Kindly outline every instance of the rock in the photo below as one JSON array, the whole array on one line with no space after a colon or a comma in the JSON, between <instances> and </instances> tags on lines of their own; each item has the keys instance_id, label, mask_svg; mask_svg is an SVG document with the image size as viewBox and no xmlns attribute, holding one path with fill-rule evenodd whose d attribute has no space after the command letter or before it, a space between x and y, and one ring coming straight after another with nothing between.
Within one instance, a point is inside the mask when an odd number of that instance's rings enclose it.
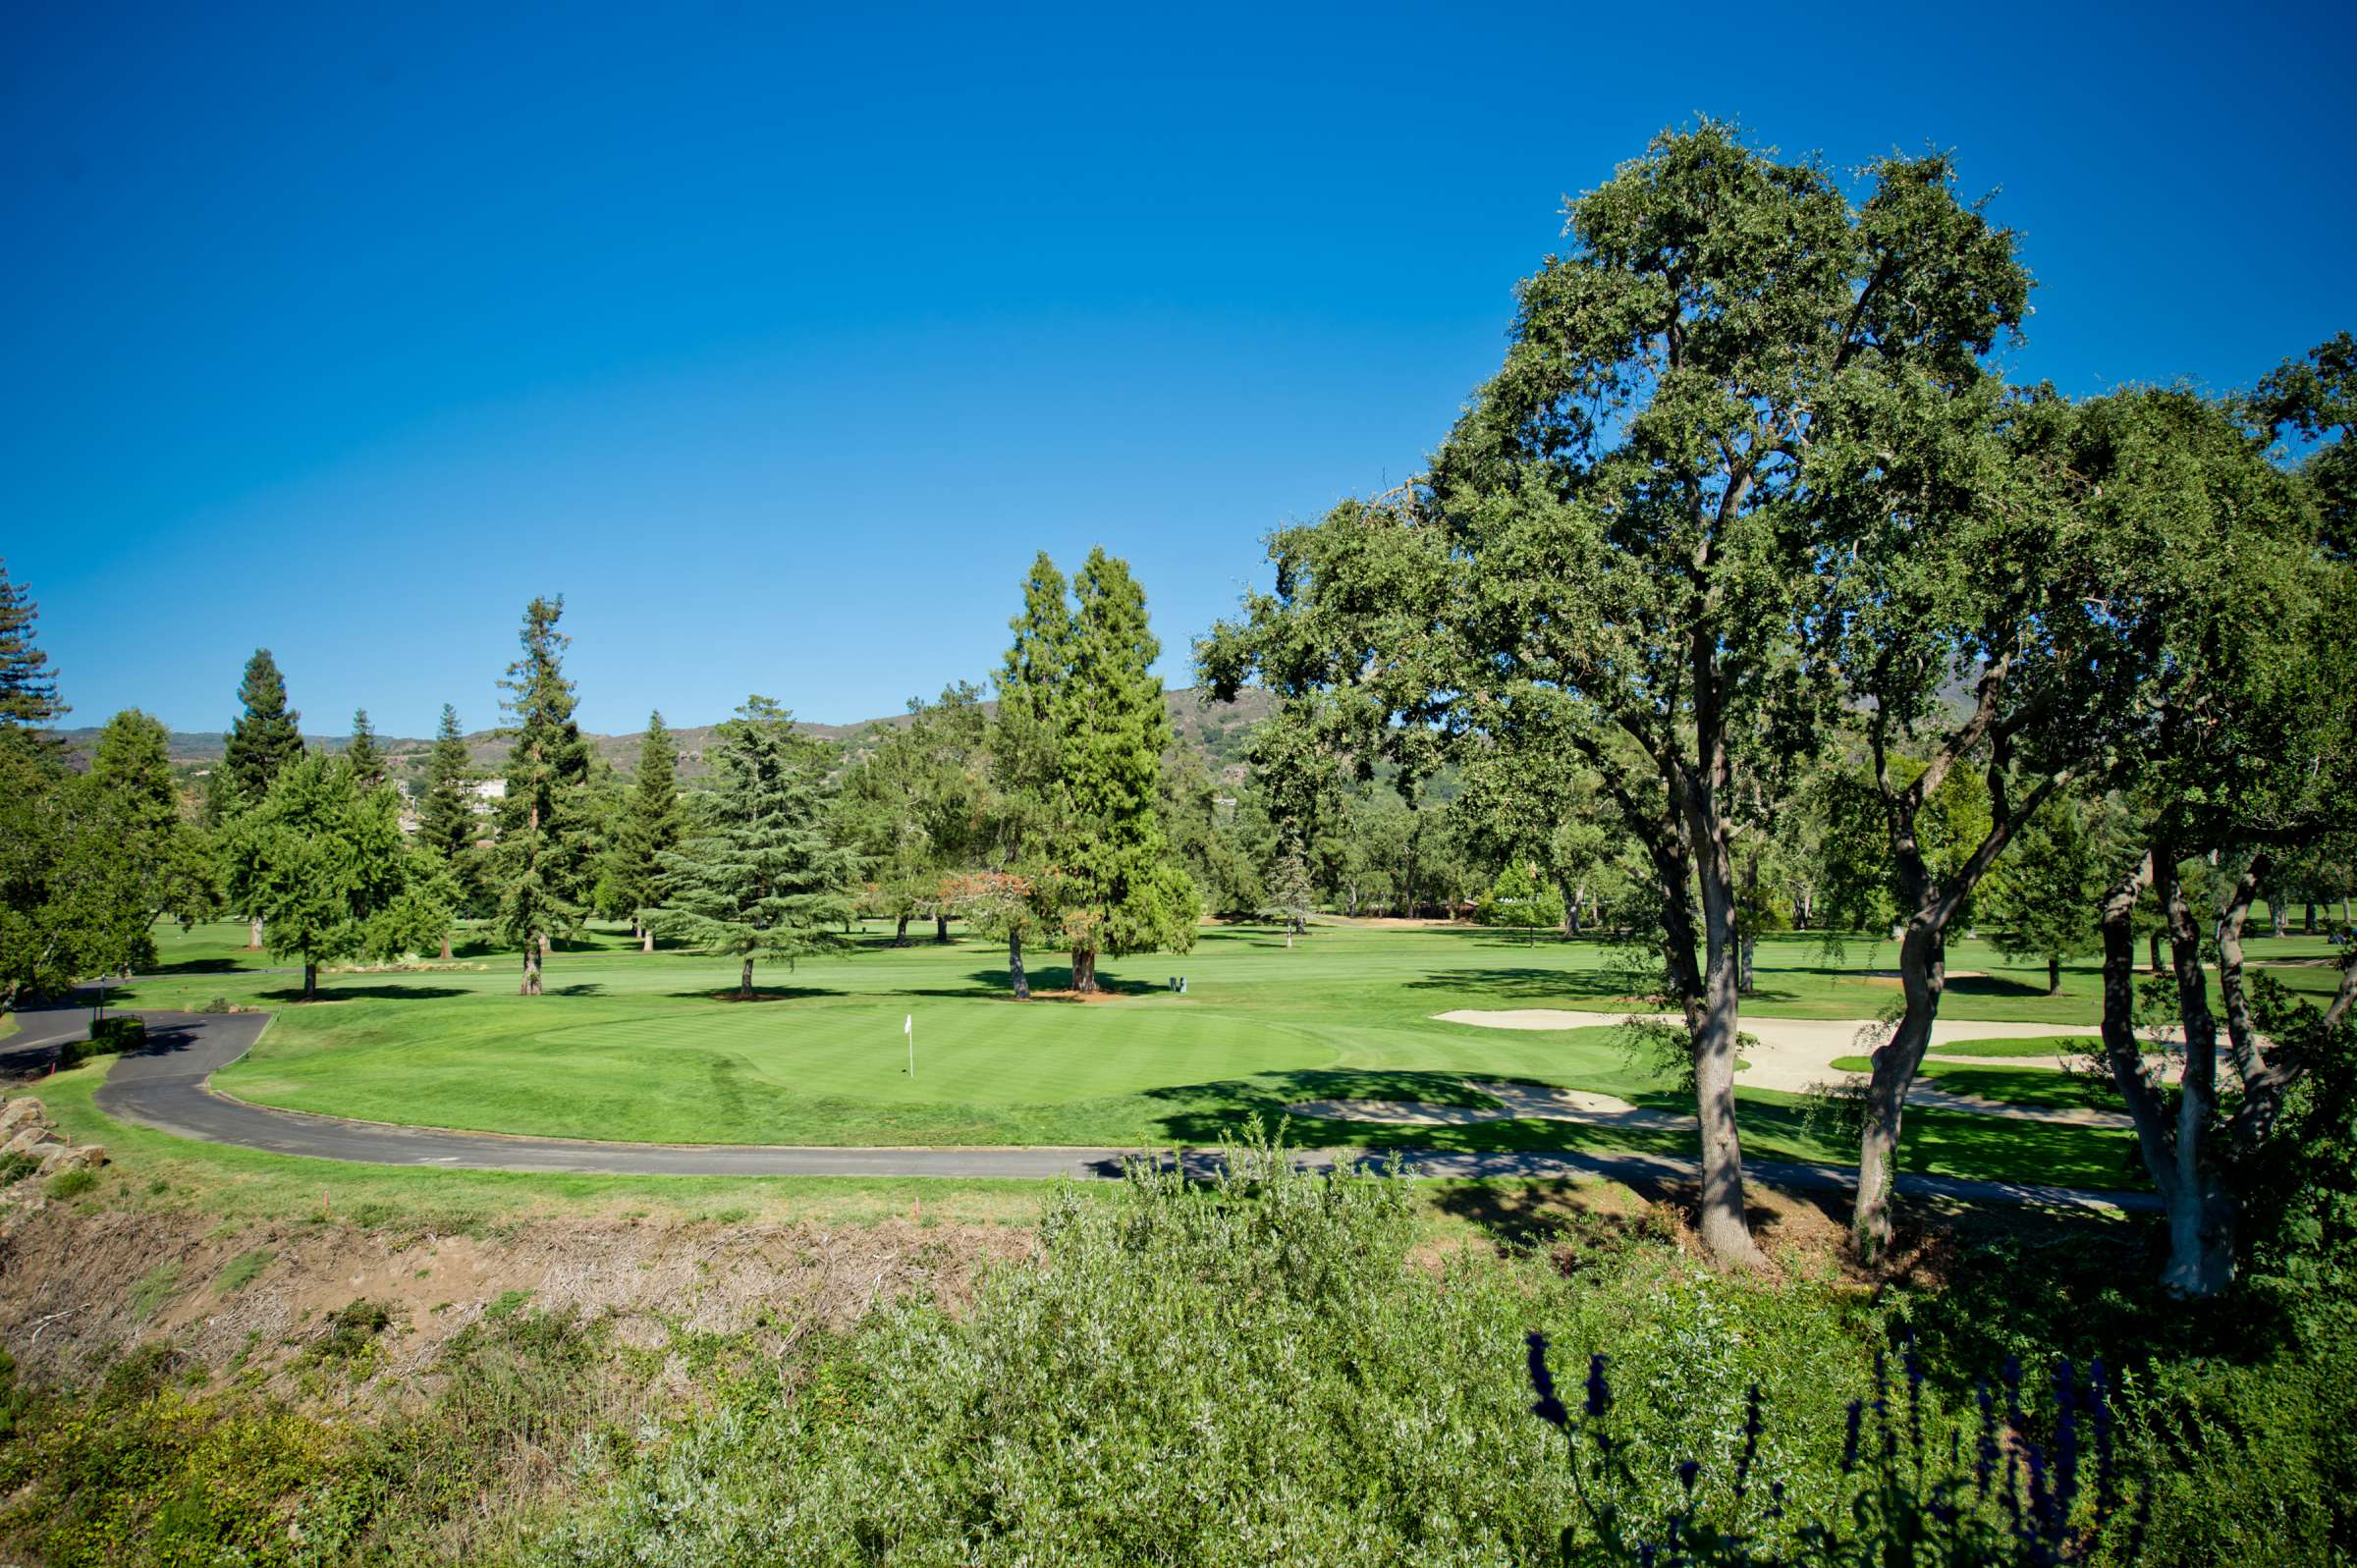
<instances>
[{"instance_id":1,"label":"rock","mask_svg":"<svg viewBox=\"0 0 2357 1568\"><path fill-rule=\"evenodd\" d=\"M0 1156L24 1153L37 1153L39 1147L45 1144L64 1142L51 1127L45 1124L27 1124L21 1127L0 1146Z\"/></svg>"},{"instance_id":2,"label":"rock","mask_svg":"<svg viewBox=\"0 0 2357 1568\"><path fill-rule=\"evenodd\" d=\"M49 1119L43 1105L37 1098L27 1096L10 1100L0 1107L0 1134L12 1133L28 1122L46 1125Z\"/></svg>"}]
</instances>

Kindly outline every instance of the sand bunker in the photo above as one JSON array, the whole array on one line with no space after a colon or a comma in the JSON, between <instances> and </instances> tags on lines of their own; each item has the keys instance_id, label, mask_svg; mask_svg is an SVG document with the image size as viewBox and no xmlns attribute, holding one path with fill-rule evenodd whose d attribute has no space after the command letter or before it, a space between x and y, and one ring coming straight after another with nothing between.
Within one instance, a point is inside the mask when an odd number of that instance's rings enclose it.
<instances>
[{"instance_id":1,"label":"sand bunker","mask_svg":"<svg viewBox=\"0 0 2357 1568\"><path fill-rule=\"evenodd\" d=\"M1438 1020L1488 1028L1538 1031L1614 1026L1621 1021L1621 1015L1544 1008L1520 1009L1458 1009L1434 1015Z\"/></svg>"}]
</instances>

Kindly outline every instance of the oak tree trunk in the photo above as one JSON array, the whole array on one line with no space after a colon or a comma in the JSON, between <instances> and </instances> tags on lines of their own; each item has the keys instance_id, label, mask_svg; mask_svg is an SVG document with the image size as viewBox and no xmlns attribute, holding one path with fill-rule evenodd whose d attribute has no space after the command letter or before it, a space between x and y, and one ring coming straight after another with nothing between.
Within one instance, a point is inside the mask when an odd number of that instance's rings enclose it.
<instances>
[{"instance_id":1,"label":"oak tree trunk","mask_svg":"<svg viewBox=\"0 0 2357 1568\"><path fill-rule=\"evenodd\" d=\"M908 946L907 932L910 917L904 913L897 916L896 933L892 945L895 948Z\"/></svg>"},{"instance_id":2,"label":"oak tree trunk","mask_svg":"<svg viewBox=\"0 0 2357 1568\"><path fill-rule=\"evenodd\" d=\"M1749 1229L1734 1088L1740 1009L1736 968L1736 901L1723 843L1704 849L1700 871L1706 962L1695 986L1683 988L1690 999L1686 1007L1693 1054L1702 1162L1702 1190L1698 1225L1706 1250L1719 1267L1766 1268L1766 1261ZM1691 973L1693 948L1690 937L1683 943L1683 967ZM1672 974L1681 966L1673 955Z\"/></svg>"},{"instance_id":3,"label":"oak tree trunk","mask_svg":"<svg viewBox=\"0 0 2357 1568\"><path fill-rule=\"evenodd\" d=\"M264 922L258 917L254 917L249 920L249 937L248 947L257 950L263 946ZM2310 924L2313 931L2313 917ZM2313 905L2310 912L2313 916Z\"/></svg>"},{"instance_id":4,"label":"oak tree trunk","mask_svg":"<svg viewBox=\"0 0 2357 1568\"><path fill-rule=\"evenodd\" d=\"M540 944L536 938L528 938L523 946L523 973L519 995L529 997L542 996L542 971Z\"/></svg>"},{"instance_id":5,"label":"oak tree trunk","mask_svg":"<svg viewBox=\"0 0 2357 1568\"><path fill-rule=\"evenodd\" d=\"M949 929L949 917L945 914L936 914L934 918L936 929L935 941L939 944L948 944L951 940Z\"/></svg>"},{"instance_id":6,"label":"oak tree trunk","mask_svg":"<svg viewBox=\"0 0 2357 1568\"><path fill-rule=\"evenodd\" d=\"M1030 993L1023 957L1022 938L1018 930L1010 929L1008 937L1009 960L1012 991L1014 999L1020 1000L1029 999Z\"/></svg>"},{"instance_id":7,"label":"oak tree trunk","mask_svg":"<svg viewBox=\"0 0 2357 1568\"><path fill-rule=\"evenodd\" d=\"M1896 1172L1895 1152L1902 1132L1904 1101L1926 1051L1945 986L1945 921L1941 906L1929 898L1930 889L1918 889L1919 909L1903 930L1899 955L1904 1010L1891 1038L1873 1053L1852 1224L1852 1241L1863 1261L1878 1261L1891 1240L1891 1200Z\"/></svg>"},{"instance_id":8,"label":"oak tree trunk","mask_svg":"<svg viewBox=\"0 0 2357 1568\"><path fill-rule=\"evenodd\" d=\"M1077 994L1095 994L1098 990L1096 969L1097 953L1094 948L1074 947L1071 954L1071 990Z\"/></svg>"}]
</instances>

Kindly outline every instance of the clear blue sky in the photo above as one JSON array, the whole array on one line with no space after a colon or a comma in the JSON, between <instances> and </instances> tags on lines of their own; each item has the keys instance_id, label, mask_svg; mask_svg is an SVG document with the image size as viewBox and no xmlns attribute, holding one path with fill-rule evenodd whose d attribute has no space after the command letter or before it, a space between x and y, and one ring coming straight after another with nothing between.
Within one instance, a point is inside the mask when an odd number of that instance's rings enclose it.
<instances>
[{"instance_id":1,"label":"clear blue sky","mask_svg":"<svg viewBox=\"0 0 2357 1568\"><path fill-rule=\"evenodd\" d=\"M525 598L563 592L585 724L710 723L756 689L823 722L870 717L995 665L1024 565L1043 546L1069 567L1101 540L1143 577L1176 683L1191 637L1233 605L1266 529L1410 473L1501 352L1512 283L1558 242L1560 196L1595 186L1659 129L1707 111L1847 168L1888 150L1946 144L2018 230L2042 286L2020 371L2082 393L2140 379L2237 387L2357 318L2343 8L1805 7L1621 6L1074 9L833 7L804 21L771 6L195 6L22 3L0 25L0 556L32 592L77 725L137 705L185 730L223 727L249 650L273 647L310 730L337 731L364 704L384 733L425 734L444 699L485 727Z\"/></svg>"}]
</instances>

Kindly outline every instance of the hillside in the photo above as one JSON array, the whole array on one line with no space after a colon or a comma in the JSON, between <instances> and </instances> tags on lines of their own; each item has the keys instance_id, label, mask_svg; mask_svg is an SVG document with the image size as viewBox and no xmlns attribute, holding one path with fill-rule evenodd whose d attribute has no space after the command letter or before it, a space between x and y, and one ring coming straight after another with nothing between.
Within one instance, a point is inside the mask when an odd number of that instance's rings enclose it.
<instances>
[{"instance_id":1,"label":"hillside","mask_svg":"<svg viewBox=\"0 0 2357 1568\"><path fill-rule=\"evenodd\" d=\"M1203 703L1195 687L1167 690L1165 699L1181 745L1203 749L1215 769L1239 761L1246 733L1274 708L1274 699L1259 690L1245 690L1234 703ZM225 743L222 733L173 731L170 737L170 758L176 768L199 775L218 763ZM396 779L420 778L432 744L431 738L379 736L379 743L391 759ZM674 727L683 777L696 777L705 771L703 754L712 741L715 726ZM831 742L851 744L877 725L904 724L905 713L845 725L799 724L801 733ZM642 731L586 736L598 754L626 773L634 768ZM470 759L477 771L494 772L504 761L509 747L497 730L479 730L466 736ZM100 731L88 727L60 731L75 752L86 754ZM333 752L348 744L347 735L305 735L309 746Z\"/></svg>"}]
</instances>

